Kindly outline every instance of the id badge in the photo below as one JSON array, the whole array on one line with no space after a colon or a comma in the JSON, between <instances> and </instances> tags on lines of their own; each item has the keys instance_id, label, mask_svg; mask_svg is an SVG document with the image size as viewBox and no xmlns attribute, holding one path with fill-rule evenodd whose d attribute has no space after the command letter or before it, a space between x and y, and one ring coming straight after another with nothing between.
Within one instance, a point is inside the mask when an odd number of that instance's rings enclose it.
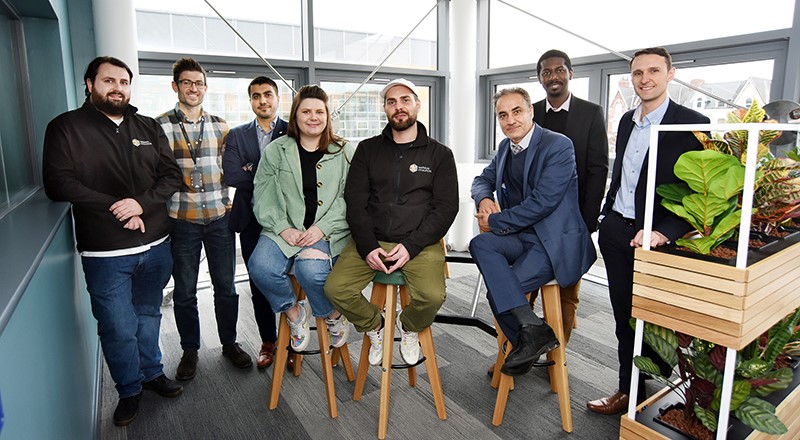
<instances>
[{"instance_id":1,"label":"id badge","mask_svg":"<svg viewBox=\"0 0 800 440\"><path fill-rule=\"evenodd\" d=\"M203 185L203 178L202 173L199 169L194 169L190 174L190 179L192 188L197 189L202 189Z\"/></svg>"}]
</instances>

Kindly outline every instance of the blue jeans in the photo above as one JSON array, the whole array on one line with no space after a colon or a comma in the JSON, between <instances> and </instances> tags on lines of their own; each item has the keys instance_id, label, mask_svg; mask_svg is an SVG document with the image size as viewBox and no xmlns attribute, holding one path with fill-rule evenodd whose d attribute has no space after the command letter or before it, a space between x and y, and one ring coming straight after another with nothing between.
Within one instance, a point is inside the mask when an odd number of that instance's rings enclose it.
<instances>
[{"instance_id":1,"label":"blue jeans","mask_svg":"<svg viewBox=\"0 0 800 440\"><path fill-rule=\"evenodd\" d=\"M133 255L113 257L82 257L82 263L94 317L98 322L98 334L106 362L121 399L140 393L142 381L151 380L163 374L159 344L159 336L161 316L160 307L164 288L168 282L172 266L172 258L170 254L170 239L144 252Z\"/></svg>"},{"instance_id":2,"label":"blue jeans","mask_svg":"<svg viewBox=\"0 0 800 440\"><path fill-rule=\"evenodd\" d=\"M294 264L294 277L306 294L314 315L318 317L326 317L335 310L324 294L323 287L332 266L328 241L321 240L311 246L304 248L295 256L287 258L275 242L268 237L262 235L249 261L248 270L251 278L266 297L275 313L282 313L296 304L296 297L288 274ZM305 249L316 249L328 255L327 259L315 258L304 258L302 254Z\"/></svg>"},{"instance_id":3,"label":"blue jeans","mask_svg":"<svg viewBox=\"0 0 800 440\"><path fill-rule=\"evenodd\" d=\"M214 304L219 338L222 345L236 343L236 328L238 316L238 297L234 285L235 261L235 233L228 228L228 214L206 225L172 219L172 254L174 262L173 276L175 284L173 300L175 317L182 348L197 350L200 346L200 329L197 302L197 284L201 250L204 246L214 294Z\"/></svg>"}]
</instances>

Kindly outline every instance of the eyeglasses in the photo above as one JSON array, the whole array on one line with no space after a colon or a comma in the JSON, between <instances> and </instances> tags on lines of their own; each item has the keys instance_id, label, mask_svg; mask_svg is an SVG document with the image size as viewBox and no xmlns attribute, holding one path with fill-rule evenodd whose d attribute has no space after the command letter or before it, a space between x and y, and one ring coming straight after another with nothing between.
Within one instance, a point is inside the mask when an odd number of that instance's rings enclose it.
<instances>
[{"instance_id":1,"label":"eyeglasses","mask_svg":"<svg viewBox=\"0 0 800 440\"><path fill-rule=\"evenodd\" d=\"M567 69L566 69L562 67L557 67L554 71L548 70L542 70L539 76L543 78L548 78L554 75L561 76L567 73Z\"/></svg>"},{"instance_id":2,"label":"eyeglasses","mask_svg":"<svg viewBox=\"0 0 800 440\"><path fill-rule=\"evenodd\" d=\"M206 83L203 81L192 81L188 79L183 79L178 81L179 84L184 87L189 88L193 85L198 89L202 89L206 87Z\"/></svg>"}]
</instances>

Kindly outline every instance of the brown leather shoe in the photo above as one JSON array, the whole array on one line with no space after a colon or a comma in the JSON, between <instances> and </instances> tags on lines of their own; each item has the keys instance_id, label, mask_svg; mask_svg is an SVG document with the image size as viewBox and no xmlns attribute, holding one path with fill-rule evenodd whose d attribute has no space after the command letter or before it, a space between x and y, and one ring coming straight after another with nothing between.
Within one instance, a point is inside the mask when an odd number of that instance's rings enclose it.
<instances>
[{"instance_id":1,"label":"brown leather shoe","mask_svg":"<svg viewBox=\"0 0 800 440\"><path fill-rule=\"evenodd\" d=\"M274 361L275 348L275 344L272 342L263 342L260 351L257 357L257 369L265 369L271 366Z\"/></svg>"},{"instance_id":2,"label":"brown leather shoe","mask_svg":"<svg viewBox=\"0 0 800 440\"><path fill-rule=\"evenodd\" d=\"M295 362L295 355L291 353L289 353L287 357L286 365L286 369L287 371L292 373L294 372Z\"/></svg>"},{"instance_id":3,"label":"brown leather shoe","mask_svg":"<svg viewBox=\"0 0 800 440\"><path fill-rule=\"evenodd\" d=\"M629 396L618 390L611 396L600 399L587 402L586 406L590 411L601 414L610 415L619 414L627 410L629 402Z\"/></svg>"},{"instance_id":4,"label":"brown leather shoe","mask_svg":"<svg viewBox=\"0 0 800 440\"><path fill-rule=\"evenodd\" d=\"M495 369L495 363L492 363L489 367L487 371L488 376L491 378L493 378L494 373Z\"/></svg>"}]
</instances>

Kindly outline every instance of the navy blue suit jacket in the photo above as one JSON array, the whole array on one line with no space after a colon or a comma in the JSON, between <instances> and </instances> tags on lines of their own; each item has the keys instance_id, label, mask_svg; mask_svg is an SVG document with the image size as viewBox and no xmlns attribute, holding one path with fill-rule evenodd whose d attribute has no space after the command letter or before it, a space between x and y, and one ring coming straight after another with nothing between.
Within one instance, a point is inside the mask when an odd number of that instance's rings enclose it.
<instances>
[{"instance_id":1,"label":"navy blue suit jacket","mask_svg":"<svg viewBox=\"0 0 800 440\"><path fill-rule=\"evenodd\" d=\"M660 132L659 137L656 176L656 186L667 183L682 182L674 173L674 166L678 158L685 152L704 148L691 132ZM622 163L627 144L634 127L633 116L635 109L625 113L619 123L616 145L616 157L613 168L611 181L601 215L606 215L612 210L616 196L621 184ZM653 230L658 231L672 241L680 237L690 230L691 226L683 219L671 213L660 204L661 197L656 193L653 217ZM695 111L676 103L670 99L667 109L660 125L677 124L700 124L709 123L709 118ZM635 221L637 229L644 229L644 211L646 198L648 154L644 159L635 191Z\"/></svg>"},{"instance_id":2,"label":"navy blue suit jacket","mask_svg":"<svg viewBox=\"0 0 800 440\"><path fill-rule=\"evenodd\" d=\"M489 216L489 224L494 234L505 235L533 229L541 241L551 262L556 280L563 286L574 285L596 260L596 253L586 226L579 209L575 158L573 144L567 137L534 124L534 131L528 149L524 171L524 200L516 206L509 207L502 196L498 195L502 212ZM493 199L494 193L501 188L506 158L510 151L510 142L508 137L501 142L493 160L472 183L472 199L478 204L485 198Z\"/></svg>"},{"instance_id":3,"label":"navy blue suit jacket","mask_svg":"<svg viewBox=\"0 0 800 440\"><path fill-rule=\"evenodd\" d=\"M230 130L225 140L223 160L224 184L236 188L235 194L229 220L229 228L236 232L243 232L251 221L256 221L252 208L253 182L262 153L259 146L256 119L249 123L241 125ZM288 123L278 117L273 128L272 141L286 134L288 127ZM246 171L242 168L249 163L253 164L252 171Z\"/></svg>"}]
</instances>

